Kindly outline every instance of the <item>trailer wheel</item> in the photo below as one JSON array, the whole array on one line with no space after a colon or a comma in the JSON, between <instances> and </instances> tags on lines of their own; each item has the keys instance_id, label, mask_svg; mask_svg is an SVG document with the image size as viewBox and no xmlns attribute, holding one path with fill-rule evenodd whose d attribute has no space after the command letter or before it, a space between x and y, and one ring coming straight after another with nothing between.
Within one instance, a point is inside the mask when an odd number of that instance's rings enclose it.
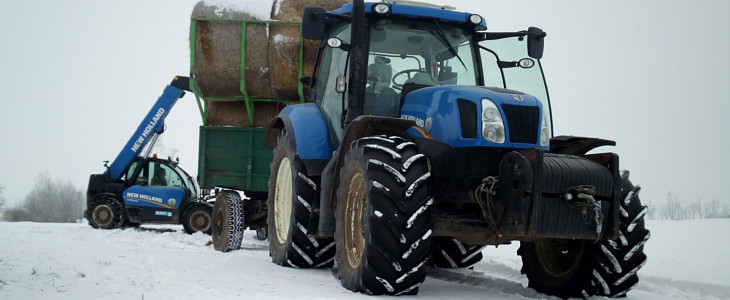
<instances>
[{"instance_id":1,"label":"trailer wheel","mask_svg":"<svg viewBox=\"0 0 730 300\"><path fill-rule=\"evenodd\" d=\"M211 232L214 248L216 251L228 252L240 249L245 227L244 222L243 205L240 196L237 192L229 191L223 191L217 195L213 208L212 217Z\"/></svg>"},{"instance_id":2,"label":"trailer wheel","mask_svg":"<svg viewBox=\"0 0 730 300\"><path fill-rule=\"evenodd\" d=\"M337 191L336 228L337 253L336 257L341 284L349 290L371 294L416 294L419 286L425 279L425 265L430 259L430 236L432 232L431 209L433 200L428 190L428 179L430 175L426 167L426 157L418 152L415 144L398 137L375 136L354 141L351 148L346 154Z\"/></svg>"},{"instance_id":3,"label":"trailer wheel","mask_svg":"<svg viewBox=\"0 0 730 300\"><path fill-rule=\"evenodd\" d=\"M307 177L304 164L297 155L285 128L279 135L272 160L269 184L267 222L270 254L274 263L280 265L301 268L315 268L332 266L334 259L334 241L330 239L319 239L307 234L307 228L312 211L313 204L317 199L319 177Z\"/></svg>"},{"instance_id":4,"label":"trailer wheel","mask_svg":"<svg viewBox=\"0 0 730 300\"><path fill-rule=\"evenodd\" d=\"M194 204L186 209L184 213L182 223L184 230L187 234L192 234L196 232L202 232L206 234L211 234L212 212L212 208L209 204Z\"/></svg>"},{"instance_id":5,"label":"trailer wheel","mask_svg":"<svg viewBox=\"0 0 730 300\"><path fill-rule=\"evenodd\" d=\"M123 208L117 199L110 197L103 197L96 200L91 203L88 208L88 212L90 212L88 219L90 225L95 228L106 229L111 229L122 228L124 223Z\"/></svg>"},{"instance_id":6,"label":"trailer wheel","mask_svg":"<svg viewBox=\"0 0 730 300\"><path fill-rule=\"evenodd\" d=\"M479 262L483 257L481 252L485 246L481 245L474 245L464 244L454 238L446 237L434 237L431 241L431 261L434 266L440 268L467 268Z\"/></svg>"},{"instance_id":7,"label":"trailer wheel","mask_svg":"<svg viewBox=\"0 0 730 300\"><path fill-rule=\"evenodd\" d=\"M539 292L564 298L571 297L605 296L612 297L624 296L638 281L637 271L647 262L642 248L651 235L644 225L644 217L648 209L641 204L638 195L641 187L632 184L628 179L628 172L623 172L622 177L622 197L620 211L620 231L618 240L606 240L595 243L587 241L553 239L534 242L522 242L518 252L523 261L522 273L528 277L530 287Z\"/></svg>"}]
</instances>

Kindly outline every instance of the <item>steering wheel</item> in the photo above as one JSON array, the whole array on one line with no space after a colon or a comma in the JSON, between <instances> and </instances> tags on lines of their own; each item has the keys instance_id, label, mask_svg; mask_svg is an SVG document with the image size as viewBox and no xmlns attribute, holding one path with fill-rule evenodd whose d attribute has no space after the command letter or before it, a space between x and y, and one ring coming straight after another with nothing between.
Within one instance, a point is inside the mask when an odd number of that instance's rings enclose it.
<instances>
[{"instance_id":1,"label":"steering wheel","mask_svg":"<svg viewBox=\"0 0 730 300\"><path fill-rule=\"evenodd\" d=\"M400 71L393 75L392 79L393 87L398 89L401 90L406 81L412 78L411 73L422 73L426 74L430 76L431 75L427 72L419 69L408 69ZM398 83L396 82L396 78L403 74L406 74L408 77L408 79L404 80L403 83Z\"/></svg>"}]
</instances>

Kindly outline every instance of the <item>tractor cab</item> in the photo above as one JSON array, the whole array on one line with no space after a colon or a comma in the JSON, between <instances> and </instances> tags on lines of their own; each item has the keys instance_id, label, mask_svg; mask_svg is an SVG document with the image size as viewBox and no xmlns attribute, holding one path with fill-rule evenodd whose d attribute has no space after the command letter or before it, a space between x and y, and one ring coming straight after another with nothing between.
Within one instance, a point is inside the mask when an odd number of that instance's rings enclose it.
<instances>
[{"instance_id":1,"label":"tractor cab","mask_svg":"<svg viewBox=\"0 0 730 300\"><path fill-rule=\"evenodd\" d=\"M161 222L179 223L179 210L197 197L197 182L180 167L177 162L170 159L161 159L154 156L152 157L138 157L130 166L123 178L126 188L122 194L124 203L127 208L128 216L131 222L139 222L143 220Z\"/></svg>"},{"instance_id":2,"label":"tractor cab","mask_svg":"<svg viewBox=\"0 0 730 300\"><path fill-rule=\"evenodd\" d=\"M366 19L356 42L351 37L359 28L353 28L351 4L329 13L317 8L307 8L303 20L303 34L305 38L322 40L319 57L313 80L309 80L312 86L312 97L320 106L328 128L330 149L335 152L343 136L347 114L357 114L414 120L427 136L426 119L436 120L438 114L447 115L445 111L439 112L439 105L422 99L446 100L448 95L458 94L451 86L482 86L490 89L470 90L455 96L472 101L475 114L484 109L480 99L488 98L499 107L502 98L513 99L513 95L531 100L520 104L539 108L543 113L536 118L535 135L540 135L540 140L520 140L521 148L538 145L546 149L552 133L548 95L539 60L542 56L544 32L534 27L526 31L500 33L485 32L486 24L480 16L445 10L434 10L415 6L386 3L365 3ZM497 136L488 146L513 146L496 144L507 135L504 124L496 129L483 125L480 131L491 130L487 135ZM413 91L431 87L428 97L409 97ZM475 125L467 130L477 132L479 126ZM362 55L362 59L353 59L353 55ZM352 70L357 70L364 74L351 74ZM351 68L358 63L363 64L358 68ZM445 122L450 117L442 117Z\"/></svg>"},{"instance_id":3,"label":"tractor cab","mask_svg":"<svg viewBox=\"0 0 730 300\"><path fill-rule=\"evenodd\" d=\"M160 159L156 155L146 158L138 157L130 166L123 178L127 188L134 185L145 186L152 186L175 187L189 190L192 198L197 198L197 183L189 174L179 167L179 162L168 159Z\"/></svg>"}]
</instances>

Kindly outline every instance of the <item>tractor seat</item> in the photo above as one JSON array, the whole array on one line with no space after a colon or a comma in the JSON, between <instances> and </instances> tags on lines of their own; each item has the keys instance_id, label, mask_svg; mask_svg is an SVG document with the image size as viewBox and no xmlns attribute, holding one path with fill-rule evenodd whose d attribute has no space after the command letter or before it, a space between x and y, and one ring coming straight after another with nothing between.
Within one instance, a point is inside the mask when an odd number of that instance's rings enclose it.
<instances>
[{"instance_id":1,"label":"tractor seat","mask_svg":"<svg viewBox=\"0 0 730 300\"><path fill-rule=\"evenodd\" d=\"M416 73L413 77L405 81L401 93L401 104L409 92L423 88L438 85L430 76L424 73Z\"/></svg>"},{"instance_id":2,"label":"tractor seat","mask_svg":"<svg viewBox=\"0 0 730 300\"><path fill-rule=\"evenodd\" d=\"M370 115L396 117L398 116L399 102L399 95L394 89L390 87L393 72L390 64L390 59L383 57L375 57L375 63L368 65L368 77L367 81L368 85L365 91L364 113Z\"/></svg>"}]
</instances>

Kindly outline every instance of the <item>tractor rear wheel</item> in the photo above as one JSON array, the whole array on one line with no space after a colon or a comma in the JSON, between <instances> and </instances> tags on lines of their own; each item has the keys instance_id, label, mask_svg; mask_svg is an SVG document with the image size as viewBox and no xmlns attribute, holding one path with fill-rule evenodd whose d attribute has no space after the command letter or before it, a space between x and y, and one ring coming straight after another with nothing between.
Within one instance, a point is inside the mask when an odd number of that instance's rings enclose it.
<instances>
[{"instance_id":1,"label":"tractor rear wheel","mask_svg":"<svg viewBox=\"0 0 730 300\"><path fill-rule=\"evenodd\" d=\"M553 239L533 242L522 242L518 252L523 261L522 273L528 277L530 287L539 292L564 298L598 296L618 297L623 296L638 282L637 272L647 261L642 248L651 235L644 225L644 217L648 209L642 205L638 197L640 187L632 184L628 179L628 172L623 172L622 177L622 197L620 201L620 230L618 240L605 240L594 243L590 241Z\"/></svg>"},{"instance_id":2,"label":"tractor rear wheel","mask_svg":"<svg viewBox=\"0 0 730 300\"><path fill-rule=\"evenodd\" d=\"M307 233L307 226L312 213L314 201L319 201L317 196L319 177L307 177L304 163L297 155L285 128L279 135L272 160L269 184L267 222L270 254L274 263L280 265L301 268L315 268L332 266L334 259L334 242L331 238L323 239L315 238Z\"/></svg>"},{"instance_id":3,"label":"tractor rear wheel","mask_svg":"<svg viewBox=\"0 0 730 300\"><path fill-rule=\"evenodd\" d=\"M440 268L465 268L470 267L479 262L483 257L481 252L485 246L481 245L474 245L464 244L454 238L446 237L434 237L431 241L431 261L434 266Z\"/></svg>"},{"instance_id":4,"label":"tractor rear wheel","mask_svg":"<svg viewBox=\"0 0 730 300\"><path fill-rule=\"evenodd\" d=\"M429 173L426 166L426 157L418 152L416 145L399 137L374 136L355 141L345 156L337 193L336 228L337 253L336 257L341 284L349 290L370 294L416 294L420 285L425 279L425 266L430 256L430 236L432 232L431 207L433 200L428 190Z\"/></svg>"},{"instance_id":5,"label":"tractor rear wheel","mask_svg":"<svg viewBox=\"0 0 730 300\"><path fill-rule=\"evenodd\" d=\"M212 207L208 204L200 203L196 203L186 209L183 216L182 223L184 229L187 234L192 234L196 232L202 232L206 234L211 234L212 212Z\"/></svg>"},{"instance_id":6,"label":"tractor rear wheel","mask_svg":"<svg viewBox=\"0 0 730 300\"><path fill-rule=\"evenodd\" d=\"M232 191L223 191L217 195L212 214L211 234L215 251L229 252L240 249L245 227L244 220L243 206L239 193Z\"/></svg>"},{"instance_id":7,"label":"tractor rear wheel","mask_svg":"<svg viewBox=\"0 0 730 300\"><path fill-rule=\"evenodd\" d=\"M117 199L110 197L103 197L94 201L89 205L88 210L89 214L88 219L90 225L95 228L106 229L111 229L122 228L125 220L123 215L124 213L122 206Z\"/></svg>"}]
</instances>

